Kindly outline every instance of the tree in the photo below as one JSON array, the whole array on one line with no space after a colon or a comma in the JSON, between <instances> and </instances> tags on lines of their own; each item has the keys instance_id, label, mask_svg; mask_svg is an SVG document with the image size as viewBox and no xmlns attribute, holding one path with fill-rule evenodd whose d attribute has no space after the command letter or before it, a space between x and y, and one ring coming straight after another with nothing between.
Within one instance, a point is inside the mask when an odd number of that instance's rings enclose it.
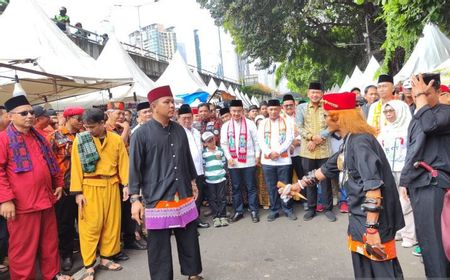
<instances>
[{"instance_id":1,"label":"tree","mask_svg":"<svg viewBox=\"0 0 450 280\"><path fill-rule=\"evenodd\" d=\"M449 34L450 18L450 2L443 0L375 0L370 2L383 8L379 16L379 20L386 22L386 39L382 46L385 53L383 69L393 74L398 72L401 68L405 59L409 57L426 23L432 22L438 25L443 31ZM355 0L356 3L364 5L368 1L362 0Z\"/></svg>"},{"instance_id":2,"label":"tree","mask_svg":"<svg viewBox=\"0 0 450 280\"><path fill-rule=\"evenodd\" d=\"M367 16L373 53L380 58L379 48L384 40L384 22L375 22L379 8L370 2L359 5L351 0L277 0L196 0L204 7L208 8L217 24L221 24L231 33L238 52L251 60L259 59L259 67L265 68L276 62L281 62L281 66L277 70L278 78L284 76L288 77L290 90L299 91L305 89L311 80L319 80L329 87L336 82L342 82L344 76L352 70L355 65L365 66L368 60L364 45L365 39L363 35L366 31L365 22Z\"/></svg>"}]
</instances>

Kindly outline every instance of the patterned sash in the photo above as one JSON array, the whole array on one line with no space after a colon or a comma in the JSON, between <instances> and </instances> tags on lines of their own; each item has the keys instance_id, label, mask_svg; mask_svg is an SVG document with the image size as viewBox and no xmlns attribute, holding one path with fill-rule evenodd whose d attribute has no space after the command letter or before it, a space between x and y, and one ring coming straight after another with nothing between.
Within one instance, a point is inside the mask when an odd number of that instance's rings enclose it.
<instances>
[{"instance_id":1,"label":"patterned sash","mask_svg":"<svg viewBox=\"0 0 450 280\"><path fill-rule=\"evenodd\" d=\"M236 150L235 130L234 121L230 119L230 123L228 127L228 138L229 150L231 155L233 159L238 159L238 162L245 163L246 163L247 155L247 127L246 122L244 117L242 117L241 120L239 139L238 148L238 153Z\"/></svg>"}]
</instances>

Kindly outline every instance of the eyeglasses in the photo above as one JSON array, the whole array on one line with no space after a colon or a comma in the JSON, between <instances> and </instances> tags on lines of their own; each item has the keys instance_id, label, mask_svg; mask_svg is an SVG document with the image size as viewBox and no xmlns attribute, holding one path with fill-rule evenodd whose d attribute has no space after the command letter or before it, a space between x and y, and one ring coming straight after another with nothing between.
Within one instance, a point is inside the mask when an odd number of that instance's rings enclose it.
<instances>
[{"instance_id":1,"label":"eyeglasses","mask_svg":"<svg viewBox=\"0 0 450 280\"><path fill-rule=\"evenodd\" d=\"M396 111L392 109L390 110L384 110L383 112L384 114L393 113Z\"/></svg>"},{"instance_id":2,"label":"eyeglasses","mask_svg":"<svg viewBox=\"0 0 450 280\"><path fill-rule=\"evenodd\" d=\"M33 110L26 110L28 111L15 112L11 112L9 113L16 114L17 114L23 117L25 117L29 114L33 116L35 115L35 111Z\"/></svg>"}]
</instances>

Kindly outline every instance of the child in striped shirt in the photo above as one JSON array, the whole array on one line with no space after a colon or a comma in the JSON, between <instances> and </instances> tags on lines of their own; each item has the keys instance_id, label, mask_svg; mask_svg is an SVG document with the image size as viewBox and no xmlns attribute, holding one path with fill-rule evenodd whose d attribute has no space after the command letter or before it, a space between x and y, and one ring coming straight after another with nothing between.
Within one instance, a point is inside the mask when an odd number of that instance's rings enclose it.
<instances>
[{"instance_id":1,"label":"child in striped shirt","mask_svg":"<svg viewBox=\"0 0 450 280\"><path fill-rule=\"evenodd\" d=\"M228 220L226 217L226 196L225 192L226 188L226 170L225 172L226 159L222 148L216 146L214 139L214 134L208 131L202 134L202 140L205 147L202 154L203 160L205 180L207 185L207 193L211 210L214 216L213 221L214 227L228 226L229 224Z\"/></svg>"}]
</instances>

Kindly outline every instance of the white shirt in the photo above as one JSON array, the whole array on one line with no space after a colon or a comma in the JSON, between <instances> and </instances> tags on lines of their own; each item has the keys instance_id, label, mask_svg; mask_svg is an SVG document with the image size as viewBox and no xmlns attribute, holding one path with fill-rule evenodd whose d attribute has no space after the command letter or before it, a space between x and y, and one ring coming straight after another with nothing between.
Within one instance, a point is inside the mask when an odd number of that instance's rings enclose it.
<instances>
[{"instance_id":1,"label":"white shirt","mask_svg":"<svg viewBox=\"0 0 450 280\"><path fill-rule=\"evenodd\" d=\"M243 168L252 167L256 165L256 157L259 156L260 152L257 135L257 130L256 126L254 122L248 119L244 118L246 123L247 131L247 154L245 163L239 162L236 157L235 161L236 165L232 166L227 166L231 169L238 168ZM232 121L234 123L235 143L235 147L237 155L238 153L239 138L241 126L241 121L236 122L232 119L222 125L220 136L221 136L221 146L224 151L225 156L229 161L232 157L229 148L228 133L228 129Z\"/></svg>"},{"instance_id":2,"label":"white shirt","mask_svg":"<svg viewBox=\"0 0 450 280\"><path fill-rule=\"evenodd\" d=\"M296 137L295 133L296 135L295 131L297 128L295 121L295 117L293 116L285 115L285 118L287 122L289 122L292 128L294 138L292 139L298 139L296 140L301 141L301 138L300 133L296 133L298 134ZM301 148L300 146L296 146L294 149L293 154L292 152L291 157L300 156L300 152Z\"/></svg>"},{"instance_id":3,"label":"white shirt","mask_svg":"<svg viewBox=\"0 0 450 280\"><path fill-rule=\"evenodd\" d=\"M293 140L294 136L291 124L286 120L286 136L283 142L280 144L280 122L284 122L281 117L274 121L269 118L262 120L258 128L258 139L262 153L261 158L261 163L267 165L277 166L288 165L292 164L291 157L280 157L276 160L271 160L270 158L266 158L266 156L269 156L271 152L276 152L280 154L280 155L285 152L289 153L289 148ZM265 137L266 123L268 128L270 123L271 133L270 148L265 141Z\"/></svg>"},{"instance_id":4,"label":"white shirt","mask_svg":"<svg viewBox=\"0 0 450 280\"><path fill-rule=\"evenodd\" d=\"M200 132L197 129L193 128L189 129L184 127L188 140L191 154L196 170L198 176L203 175L204 173L203 165L202 150L202 145Z\"/></svg>"}]
</instances>

